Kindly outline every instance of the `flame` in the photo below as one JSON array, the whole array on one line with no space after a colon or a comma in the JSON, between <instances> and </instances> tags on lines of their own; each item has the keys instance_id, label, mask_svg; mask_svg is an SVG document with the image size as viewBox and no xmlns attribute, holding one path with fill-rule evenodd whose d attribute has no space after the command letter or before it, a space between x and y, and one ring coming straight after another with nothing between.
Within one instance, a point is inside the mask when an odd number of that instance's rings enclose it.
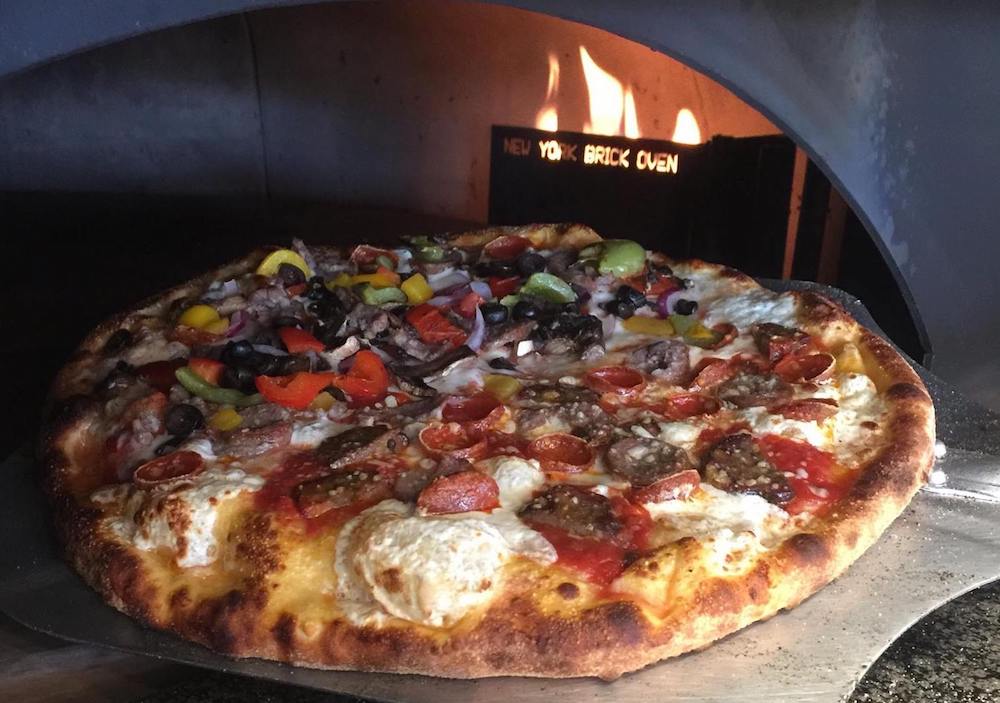
<instances>
[{"instance_id":1,"label":"flame","mask_svg":"<svg viewBox=\"0 0 1000 703\"><path fill-rule=\"evenodd\" d=\"M547 131L558 131L558 111L554 103L558 93L559 85L560 70L558 58L551 51L548 55L549 69L549 76L545 102L541 110L536 114L535 127L540 130Z\"/></svg>"},{"instance_id":2,"label":"flame","mask_svg":"<svg viewBox=\"0 0 1000 703\"><path fill-rule=\"evenodd\" d=\"M687 108L683 108L679 110L676 119L675 128L671 140L677 143L695 145L702 143L701 132L698 123L692 111Z\"/></svg>"},{"instance_id":3,"label":"flame","mask_svg":"<svg viewBox=\"0 0 1000 703\"><path fill-rule=\"evenodd\" d=\"M624 135L628 138L635 139L641 137L639 129L636 106L634 96L630 87L625 91L624 100Z\"/></svg>"}]
</instances>

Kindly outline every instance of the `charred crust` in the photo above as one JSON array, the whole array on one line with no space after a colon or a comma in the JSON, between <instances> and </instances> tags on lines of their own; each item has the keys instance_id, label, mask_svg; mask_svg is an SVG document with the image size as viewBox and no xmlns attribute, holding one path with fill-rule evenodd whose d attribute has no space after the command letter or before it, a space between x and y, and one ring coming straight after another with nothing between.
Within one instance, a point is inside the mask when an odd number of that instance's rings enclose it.
<instances>
[{"instance_id":1,"label":"charred crust","mask_svg":"<svg viewBox=\"0 0 1000 703\"><path fill-rule=\"evenodd\" d=\"M929 401L929 397L923 388L909 382L901 382L891 385L886 391L885 396L888 401L893 402Z\"/></svg>"},{"instance_id":2,"label":"charred crust","mask_svg":"<svg viewBox=\"0 0 1000 703\"><path fill-rule=\"evenodd\" d=\"M283 653L286 658L293 651L295 643L295 634L297 622L296 617L292 614L286 612L281 614L271 630L273 637L279 648Z\"/></svg>"},{"instance_id":3,"label":"charred crust","mask_svg":"<svg viewBox=\"0 0 1000 703\"><path fill-rule=\"evenodd\" d=\"M828 546L822 538L814 534L808 533L801 533L788 539L785 543L788 553L800 568L815 568L825 566L829 561L831 554Z\"/></svg>"},{"instance_id":4,"label":"charred crust","mask_svg":"<svg viewBox=\"0 0 1000 703\"><path fill-rule=\"evenodd\" d=\"M565 600L573 600L579 596L580 590L577 585L569 582L563 582L558 585L556 589L557 593Z\"/></svg>"}]
</instances>

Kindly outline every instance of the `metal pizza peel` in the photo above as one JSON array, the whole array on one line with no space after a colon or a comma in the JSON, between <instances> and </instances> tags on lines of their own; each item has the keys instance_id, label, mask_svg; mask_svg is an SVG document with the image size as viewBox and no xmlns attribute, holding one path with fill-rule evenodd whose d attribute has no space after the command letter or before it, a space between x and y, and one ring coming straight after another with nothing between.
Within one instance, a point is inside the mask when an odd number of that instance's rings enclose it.
<instances>
[{"instance_id":1,"label":"metal pizza peel","mask_svg":"<svg viewBox=\"0 0 1000 703\"><path fill-rule=\"evenodd\" d=\"M610 683L589 679L546 680L506 677L473 682L417 676L318 671L259 660L233 660L166 634L148 630L104 604L58 556L47 525L48 512L36 481L37 470L30 454L22 450L0 464L5 486L0 496L0 610L30 628L69 640L201 667L381 701L507 703L512 700L543 703L556 699L626 703L645 701L741 702L785 700L831 703L845 699L871 664L903 632L929 612L960 594L1000 577L1000 416L964 398L958 391L925 370L920 372L936 402L939 437L948 449L935 468L933 485L922 490L880 540L840 578L796 608L729 636L706 649L655 665ZM816 284L765 282L774 289L811 289L836 299L871 329L879 331L860 302L840 291Z\"/></svg>"}]
</instances>

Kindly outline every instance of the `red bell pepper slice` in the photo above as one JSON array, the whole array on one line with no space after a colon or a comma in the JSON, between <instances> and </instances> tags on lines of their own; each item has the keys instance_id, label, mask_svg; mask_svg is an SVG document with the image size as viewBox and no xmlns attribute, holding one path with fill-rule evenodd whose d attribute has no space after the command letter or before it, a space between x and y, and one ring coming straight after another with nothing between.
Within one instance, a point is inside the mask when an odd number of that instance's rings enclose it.
<instances>
[{"instance_id":1,"label":"red bell pepper slice","mask_svg":"<svg viewBox=\"0 0 1000 703\"><path fill-rule=\"evenodd\" d=\"M469 319L475 317L476 311L483 300L481 296L474 292L471 292L464 296L458 304L455 309L458 314L464 318Z\"/></svg>"},{"instance_id":2,"label":"red bell pepper slice","mask_svg":"<svg viewBox=\"0 0 1000 703\"><path fill-rule=\"evenodd\" d=\"M353 364L346 375L336 377L331 384L348 394L351 398L351 407L362 407L371 405L385 398L387 394L390 380L389 374L380 357L374 352L370 350L361 350L355 354Z\"/></svg>"},{"instance_id":3,"label":"red bell pepper slice","mask_svg":"<svg viewBox=\"0 0 1000 703\"><path fill-rule=\"evenodd\" d=\"M211 384L218 385L225 367L223 363L212 359L197 357L193 357L188 360L188 365L199 377Z\"/></svg>"},{"instance_id":4,"label":"red bell pepper slice","mask_svg":"<svg viewBox=\"0 0 1000 703\"><path fill-rule=\"evenodd\" d=\"M521 282L521 278L516 276L507 278L497 277L492 277L488 278L488 284L494 297L498 299L514 293L520 288Z\"/></svg>"},{"instance_id":5,"label":"red bell pepper slice","mask_svg":"<svg viewBox=\"0 0 1000 703\"><path fill-rule=\"evenodd\" d=\"M398 256L392 251L375 247L368 245L359 245L353 251L350 257L350 261L360 265L369 265L374 264L379 256L384 256L388 258L393 262L394 266L398 264Z\"/></svg>"},{"instance_id":6,"label":"red bell pepper slice","mask_svg":"<svg viewBox=\"0 0 1000 703\"><path fill-rule=\"evenodd\" d=\"M475 470L469 470L450 475L439 477L423 490L418 497L417 505L423 512L431 514L443 514L473 511L489 511L499 506L499 488L494 479Z\"/></svg>"},{"instance_id":7,"label":"red bell pepper slice","mask_svg":"<svg viewBox=\"0 0 1000 703\"><path fill-rule=\"evenodd\" d=\"M446 319L439 309L429 304L425 303L409 309L405 316L406 321L414 327L423 341L430 344L448 343L454 346L458 346L465 342L467 335L464 331Z\"/></svg>"},{"instance_id":8,"label":"red bell pepper slice","mask_svg":"<svg viewBox=\"0 0 1000 703\"><path fill-rule=\"evenodd\" d=\"M307 351L322 352L325 348L324 344L307 331L293 327L283 327L278 329L278 333L281 340L288 352L293 354L307 352Z\"/></svg>"},{"instance_id":9,"label":"red bell pepper slice","mask_svg":"<svg viewBox=\"0 0 1000 703\"><path fill-rule=\"evenodd\" d=\"M514 259L530 247L532 243L527 238L515 235L506 235L497 238L485 245L483 252L493 259L502 260L509 260Z\"/></svg>"},{"instance_id":10,"label":"red bell pepper slice","mask_svg":"<svg viewBox=\"0 0 1000 703\"><path fill-rule=\"evenodd\" d=\"M331 372L317 373L300 372L290 376L279 377L263 376L257 376L254 381L257 388L267 401L294 409L306 409L316 396L325 388L333 384L339 375Z\"/></svg>"}]
</instances>

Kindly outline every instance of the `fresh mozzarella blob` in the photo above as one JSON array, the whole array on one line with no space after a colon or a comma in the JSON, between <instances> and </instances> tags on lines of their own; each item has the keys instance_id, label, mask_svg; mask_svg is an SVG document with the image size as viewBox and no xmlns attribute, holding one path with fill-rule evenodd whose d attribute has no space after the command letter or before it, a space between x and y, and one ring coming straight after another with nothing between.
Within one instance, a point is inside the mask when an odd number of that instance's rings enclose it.
<instances>
[{"instance_id":1,"label":"fresh mozzarella blob","mask_svg":"<svg viewBox=\"0 0 1000 703\"><path fill-rule=\"evenodd\" d=\"M545 477L536 460L526 460L516 457L500 457L491 462L491 473L499 488L499 500L501 507L515 512L528 502L532 497L545 483Z\"/></svg>"},{"instance_id":2,"label":"fresh mozzarella blob","mask_svg":"<svg viewBox=\"0 0 1000 703\"><path fill-rule=\"evenodd\" d=\"M748 423L753 433L757 435L766 434L774 434L798 440L807 442L820 449L829 449L833 438L832 432L827 426L828 422L819 423L812 421L800 421L786 418L780 415L771 414L766 408L756 407L742 410L736 414Z\"/></svg>"},{"instance_id":3,"label":"fresh mozzarella blob","mask_svg":"<svg viewBox=\"0 0 1000 703\"><path fill-rule=\"evenodd\" d=\"M225 503L243 493L257 491L264 485L264 479L258 476L250 475L237 468L218 468L206 471L192 478L160 485L148 490L139 490L128 486L98 491L91 497L95 502L104 503L118 499L124 501L122 515L110 519L108 526L114 534L141 550L148 551L164 548L172 552L179 567L205 566L214 562L218 555L218 541L214 532L219 513Z\"/></svg>"},{"instance_id":4,"label":"fresh mozzarella blob","mask_svg":"<svg viewBox=\"0 0 1000 703\"><path fill-rule=\"evenodd\" d=\"M422 517L413 515L412 508L398 501L387 500L365 511L346 524L337 540L335 566L338 582L338 596L345 615L356 624L378 624L391 616L433 627L448 627L474 609L488 604L499 590L503 579L502 567L517 553L545 563L555 561L555 550L538 534L522 525L512 513L497 510L492 514L473 513L449 516Z\"/></svg>"},{"instance_id":5,"label":"fresh mozzarella blob","mask_svg":"<svg viewBox=\"0 0 1000 703\"><path fill-rule=\"evenodd\" d=\"M338 433L347 427L329 420L324 412L318 411L313 419L299 420L294 423L290 444L297 447L314 447L330 436Z\"/></svg>"},{"instance_id":6,"label":"fresh mozzarella blob","mask_svg":"<svg viewBox=\"0 0 1000 703\"><path fill-rule=\"evenodd\" d=\"M669 500L643 504L651 517L672 532L672 538L693 537L704 539L714 538L724 529L736 534L750 531L763 546L770 546L779 541L789 523L790 517L784 510L757 495L731 494L720 490L710 485L703 484L689 498L681 500Z\"/></svg>"},{"instance_id":7,"label":"fresh mozzarella blob","mask_svg":"<svg viewBox=\"0 0 1000 703\"><path fill-rule=\"evenodd\" d=\"M832 420L833 451L842 462L849 465L866 455L866 449L873 448L879 429L880 422L885 411L885 405L871 379L862 374L851 373L839 375L840 408Z\"/></svg>"},{"instance_id":8,"label":"fresh mozzarella blob","mask_svg":"<svg viewBox=\"0 0 1000 703\"><path fill-rule=\"evenodd\" d=\"M702 430L699 426L686 422L662 422L658 424L660 429L659 438L660 440L669 444L680 447L688 451L692 451Z\"/></svg>"},{"instance_id":9,"label":"fresh mozzarella blob","mask_svg":"<svg viewBox=\"0 0 1000 703\"><path fill-rule=\"evenodd\" d=\"M458 362L449 367L446 373L427 379L427 383L441 394L456 394L464 391L471 387L478 387L482 385L484 376L493 372L483 360L474 356Z\"/></svg>"},{"instance_id":10,"label":"fresh mozzarella blob","mask_svg":"<svg viewBox=\"0 0 1000 703\"><path fill-rule=\"evenodd\" d=\"M731 323L743 332L756 323L770 322L793 328L798 326L796 302L792 295L778 295L763 289L728 296L710 301L705 307L704 322L710 326L722 323Z\"/></svg>"}]
</instances>

